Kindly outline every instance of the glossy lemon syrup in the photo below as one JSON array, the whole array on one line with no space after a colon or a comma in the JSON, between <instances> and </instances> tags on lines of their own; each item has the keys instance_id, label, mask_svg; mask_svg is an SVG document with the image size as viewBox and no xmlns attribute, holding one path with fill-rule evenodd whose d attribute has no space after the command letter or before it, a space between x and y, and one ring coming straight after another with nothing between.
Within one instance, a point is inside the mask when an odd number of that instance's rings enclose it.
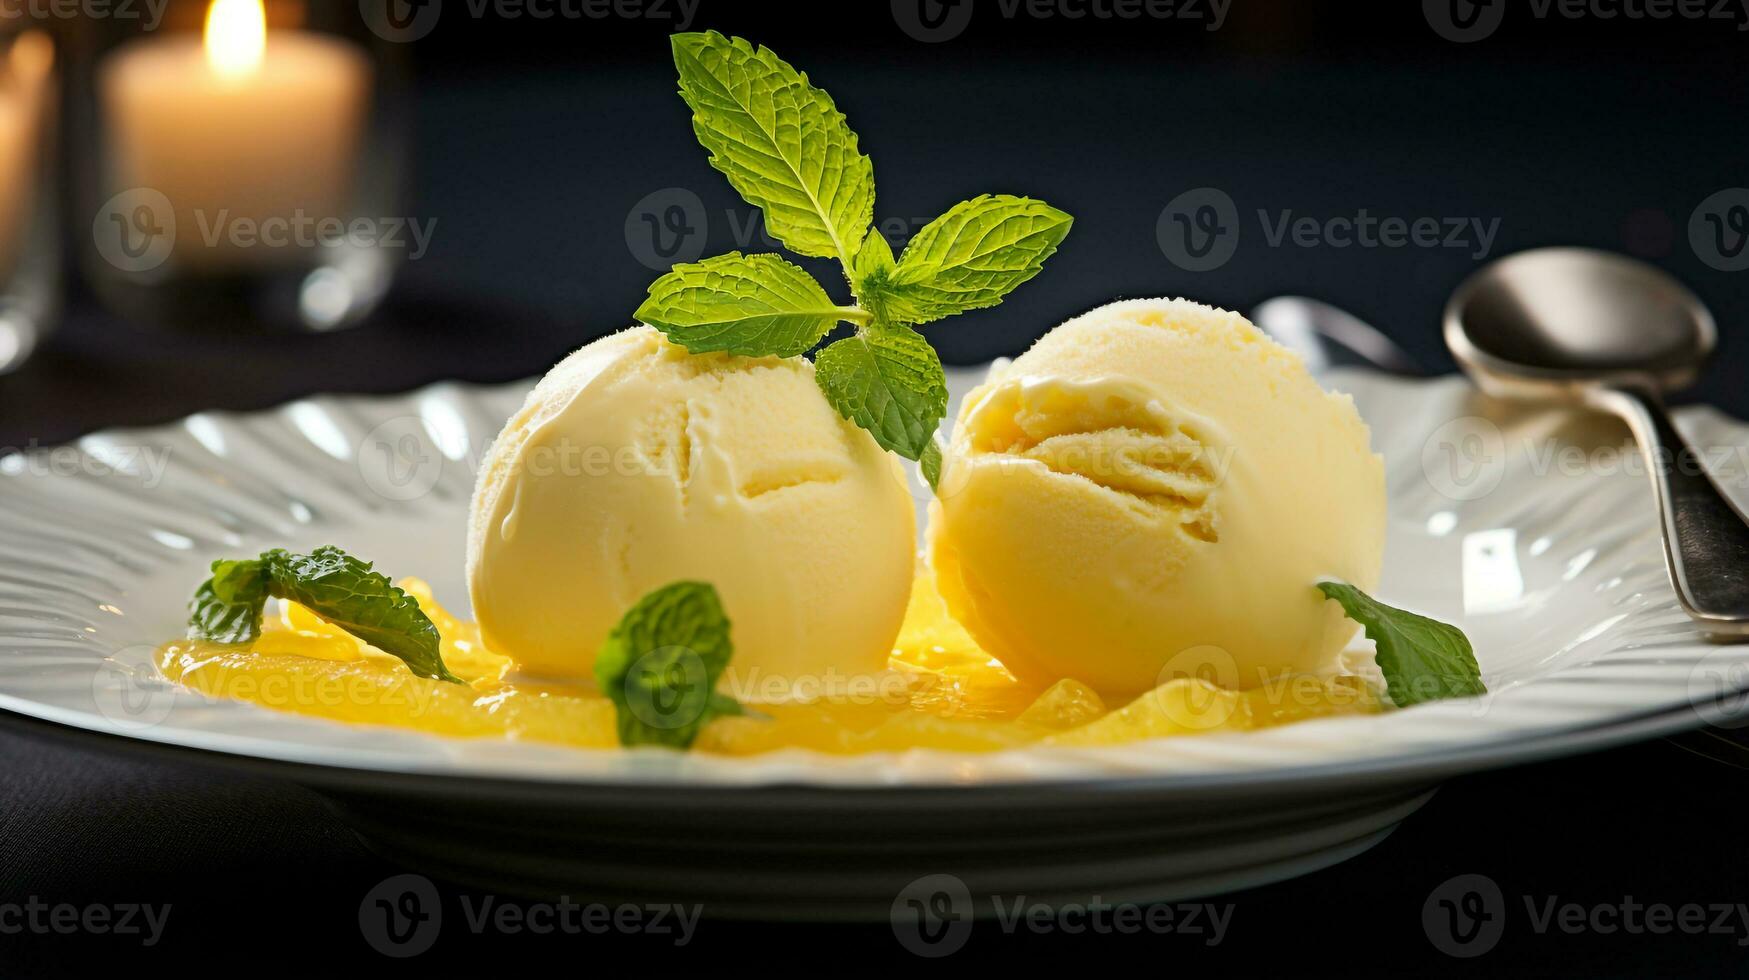
<instances>
[{"instance_id":1,"label":"glossy lemon syrup","mask_svg":"<svg viewBox=\"0 0 1749 980\"><path fill-rule=\"evenodd\" d=\"M1353 676L1293 677L1251 691L1233 692L1193 679L1174 680L1113 711L1087 686L1065 679L1041 692L1025 688L984 652L948 614L929 574L920 571L887 676L849 679L802 702L758 706L763 717L720 718L707 724L694 746L701 751L740 756L793 746L840 754L917 748L987 751L1038 743L1092 746L1163 736L1249 730L1320 716L1374 712L1380 704L1363 680ZM326 624L296 603L280 603L253 644L229 646L189 640L172 642L158 650L157 665L167 678L205 695L353 723L385 725L450 736L520 739L603 749L617 745L613 705L590 688L513 680L513 661L484 648L473 624L459 620L437 603L422 580L408 578L399 584L417 599L442 634L442 658L465 686L412 676L403 663Z\"/></svg>"}]
</instances>

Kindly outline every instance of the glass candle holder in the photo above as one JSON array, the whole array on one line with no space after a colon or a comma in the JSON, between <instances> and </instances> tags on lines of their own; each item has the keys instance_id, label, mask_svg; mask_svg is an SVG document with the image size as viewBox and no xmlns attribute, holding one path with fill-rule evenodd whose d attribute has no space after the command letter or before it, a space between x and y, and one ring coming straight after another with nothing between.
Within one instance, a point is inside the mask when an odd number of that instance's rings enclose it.
<instances>
[{"instance_id":1,"label":"glass candle holder","mask_svg":"<svg viewBox=\"0 0 1749 980\"><path fill-rule=\"evenodd\" d=\"M0 27L0 374L20 366L46 335L59 309L60 257L56 215L58 169L55 165L60 100L56 45L47 31L16 22Z\"/></svg>"},{"instance_id":2,"label":"glass candle holder","mask_svg":"<svg viewBox=\"0 0 1749 980\"><path fill-rule=\"evenodd\" d=\"M402 52L366 26L357 5L264 0L183 0L168 4L160 23L114 20L91 24L80 67L80 157L88 166L75 202L75 224L88 215L90 233L82 264L98 296L123 315L187 328L328 330L359 323L383 299L407 242L400 178L405 146Z\"/></svg>"}]
</instances>

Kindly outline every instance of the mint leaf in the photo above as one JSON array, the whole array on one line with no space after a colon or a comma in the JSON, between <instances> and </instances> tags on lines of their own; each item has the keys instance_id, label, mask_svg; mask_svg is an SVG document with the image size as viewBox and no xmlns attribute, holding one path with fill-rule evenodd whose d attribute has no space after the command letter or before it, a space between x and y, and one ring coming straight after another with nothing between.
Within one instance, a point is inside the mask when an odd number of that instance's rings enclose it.
<instances>
[{"instance_id":1,"label":"mint leaf","mask_svg":"<svg viewBox=\"0 0 1749 980\"><path fill-rule=\"evenodd\" d=\"M212 576L209 580L216 598L222 602L232 604L245 604L265 600L267 593L267 573L264 563L257 559L239 560L215 560L211 566Z\"/></svg>"},{"instance_id":2,"label":"mint leaf","mask_svg":"<svg viewBox=\"0 0 1749 980\"><path fill-rule=\"evenodd\" d=\"M732 654L730 625L713 585L682 580L649 593L626 612L597 653L594 671L600 691L615 704L618 733L622 746L651 745L688 748L712 716L745 713L739 704L715 690Z\"/></svg>"},{"instance_id":3,"label":"mint leaf","mask_svg":"<svg viewBox=\"0 0 1749 980\"><path fill-rule=\"evenodd\" d=\"M728 253L699 263L678 265L651 285L648 297L636 312L637 319L662 331L669 339L694 353L724 351L749 356L795 356L807 352L841 319L867 317L859 310L838 308L808 272L776 255Z\"/></svg>"},{"instance_id":4,"label":"mint leaf","mask_svg":"<svg viewBox=\"0 0 1749 980\"><path fill-rule=\"evenodd\" d=\"M267 595L265 588L248 594L228 590L228 595L220 596L217 584L220 579L216 573L200 585L190 603L189 637L224 644L238 644L253 642L260 635L264 605Z\"/></svg>"},{"instance_id":5,"label":"mint leaf","mask_svg":"<svg viewBox=\"0 0 1749 980\"><path fill-rule=\"evenodd\" d=\"M367 564L333 546L324 546L307 555L296 555L277 550L263 555L270 571L272 595L299 603L329 623L402 660L417 676L459 683L463 681L448 671L441 657L441 635L413 598Z\"/></svg>"},{"instance_id":6,"label":"mint leaf","mask_svg":"<svg viewBox=\"0 0 1749 980\"><path fill-rule=\"evenodd\" d=\"M929 444L924 450L919 460L921 472L932 491L938 489L943 461L942 452L939 443L932 439Z\"/></svg>"},{"instance_id":7,"label":"mint leaf","mask_svg":"<svg viewBox=\"0 0 1749 980\"><path fill-rule=\"evenodd\" d=\"M891 247L877 229L869 233L853 260L851 268L847 272L854 293L861 305L867 308L875 320L887 323L899 322L887 310L883 291L896 267L896 263Z\"/></svg>"},{"instance_id":8,"label":"mint leaf","mask_svg":"<svg viewBox=\"0 0 1749 980\"><path fill-rule=\"evenodd\" d=\"M882 447L915 461L927 451L945 413L948 398L944 371L934 350L922 336L905 326L876 326L827 347L816 356L816 380L838 413L870 432Z\"/></svg>"},{"instance_id":9,"label":"mint leaf","mask_svg":"<svg viewBox=\"0 0 1749 980\"><path fill-rule=\"evenodd\" d=\"M864 282L863 301L896 322L915 323L928 322L970 310L997 305L1005 295L1036 275L1070 230L1072 217L1040 201L1006 195L983 195L955 206L915 234L890 275L878 275Z\"/></svg>"},{"instance_id":10,"label":"mint leaf","mask_svg":"<svg viewBox=\"0 0 1749 980\"><path fill-rule=\"evenodd\" d=\"M190 606L190 637L225 644L248 643L260 636L265 600L270 596L301 603L325 621L404 661L417 676L463 684L462 679L449 672L441 657L441 636L415 600L365 563L330 545L304 556L277 549L264 552L258 559L214 561L212 576L198 587Z\"/></svg>"},{"instance_id":11,"label":"mint leaf","mask_svg":"<svg viewBox=\"0 0 1749 980\"><path fill-rule=\"evenodd\" d=\"M1453 626L1377 602L1352 585L1331 581L1317 584L1325 596L1341 604L1348 617L1363 625L1367 636L1376 641L1376 660L1386 680L1388 697L1400 707L1447 698L1477 695L1487 693L1470 643L1462 632Z\"/></svg>"},{"instance_id":12,"label":"mint leaf","mask_svg":"<svg viewBox=\"0 0 1749 980\"><path fill-rule=\"evenodd\" d=\"M852 283L860 295L860 283L872 276L892 271L896 265L894 254L889 244L878 230L873 230L868 233L853 259L850 270Z\"/></svg>"},{"instance_id":13,"label":"mint leaf","mask_svg":"<svg viewBox=\"0 0 1749 980\"><path fill-rule=\"evenodd\" d=\"M674 34L671 41L682 97L692 109L695 135L711 153L710 164L721 171L744 199L763 210L767 230L790 249L804 255L838 258L847 268L873 217L874 185L871 161L858 150L858 139L831 98L767 48L714 32Z\"/></svg>"}]
</instances>

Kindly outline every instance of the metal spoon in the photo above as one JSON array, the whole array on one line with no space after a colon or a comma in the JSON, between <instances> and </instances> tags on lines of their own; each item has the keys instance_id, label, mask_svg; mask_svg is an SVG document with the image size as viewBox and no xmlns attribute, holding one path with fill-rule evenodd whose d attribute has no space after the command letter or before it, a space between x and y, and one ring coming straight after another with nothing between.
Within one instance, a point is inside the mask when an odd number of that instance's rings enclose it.
<instances>
[{"instance_id":1,"label":"metal spoon","mask_svg":"<svg viewBox=\"0 0 1749 980\"><path fill-rule=\"evenodd\" d=\"M1609 253L1577 248L1547 248L1512 255L1479 270L1460 286L1445 308L1445 340L1464 370L1488 393L1504 397L1567 401L1614 413L1627 422L1646 457L1660 515L1666 557L1678 597L1687 613L1713 633L1749 636L1749 524L1704 471L1706 458L1693 450L1675 428L1662 402L1661 393L1690 383L1715 344L1716 328L1710 313L1693 293L1655 267Z\"/></svg>"},{"instance_id":2,"label":"metal spoon","mask_svg":"<svg viewBox=\"0 0 1749 980\"><path fill-rule=\"evenodd\" d=\"M1316 299L1291 295L1272 298L1257 305L1251 313L1251 320L1278 342L1301 354L1309 370L1316 373L1340 364L1361 364L1400 374L1419 375L1426 373L1419 364L1386 335L1348 312Z\"/></svg>"}]
</instances>

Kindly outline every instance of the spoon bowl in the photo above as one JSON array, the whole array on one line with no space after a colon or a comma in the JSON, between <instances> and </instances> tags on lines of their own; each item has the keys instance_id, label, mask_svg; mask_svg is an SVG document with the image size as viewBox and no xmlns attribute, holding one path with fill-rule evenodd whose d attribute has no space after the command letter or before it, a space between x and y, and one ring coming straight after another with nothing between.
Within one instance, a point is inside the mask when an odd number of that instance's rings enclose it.
<instances>
[{"instance_id":1,"label":"spoon bowl","mask_svg":"<svg viewBox=\"0 0 1749 980\"><path fill-rule=\"evenodd\" d=\"M1445 310L1445 338L1458 362L1490 392L1518 397L1565 397L1586 400L1600 387L1624 386L1666 391L1690 385L1716 342L1716 324L1705 306L1690 290L1653 266L1610 253L1580 248L1550 248L1518 253L1485 267L1460 285Z\"/></svg>"},{"instance_id":2,"label":"spoon bowl","mask_svg":"<svg viewBox=\"0 0 1749 980\"><path fill-rule=\"evenodd\" d=\"M1665 554L1673 585L1684 609L1711 634L1728 637L1749 637L1749 526L1740 510L1722 493L1707 468L1717 455L1697 452L1677 430L1662 402L1662 391L1691 382L1714 345L1717 327L1695 294L1652 266L1608 253L1560 247L1521 253L1485 266L1459 287L1445 310L1445 335L1456 359L1486 392L1508 397L1575 402L1618 415L1628 424L1643 451L1659 512Z\"/></svg>"}]
</instances>

